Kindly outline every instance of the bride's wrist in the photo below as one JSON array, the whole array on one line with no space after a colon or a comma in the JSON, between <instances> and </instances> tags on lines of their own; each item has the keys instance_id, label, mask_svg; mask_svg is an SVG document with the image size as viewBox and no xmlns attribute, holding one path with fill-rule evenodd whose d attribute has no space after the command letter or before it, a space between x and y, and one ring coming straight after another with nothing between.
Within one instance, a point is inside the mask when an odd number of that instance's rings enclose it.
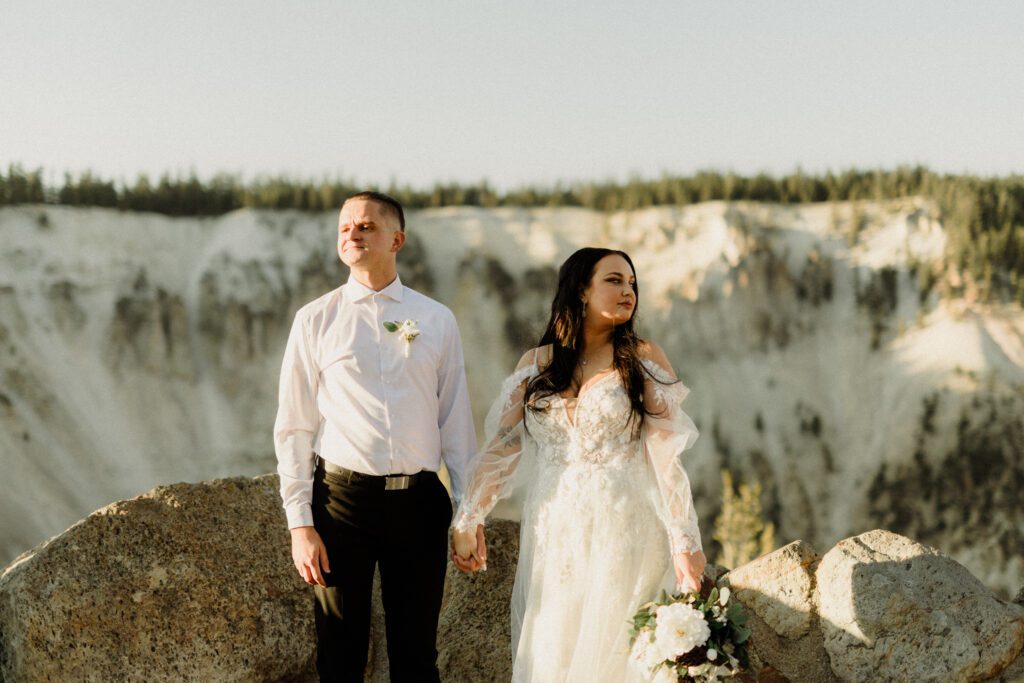
<instances>
[{"instance_id":1,"label":"bride's wrist","mask_svg":"<svg viewBox=\"0 0 1024 683\"><path fill-rule=\"evenodd\" d=\"M475 520L468 516L461 517L457 516L452 525L452 531L470 534L475 534L478 527L484 527L485 523L484 520Z\"/></svg>"}]
</instances>

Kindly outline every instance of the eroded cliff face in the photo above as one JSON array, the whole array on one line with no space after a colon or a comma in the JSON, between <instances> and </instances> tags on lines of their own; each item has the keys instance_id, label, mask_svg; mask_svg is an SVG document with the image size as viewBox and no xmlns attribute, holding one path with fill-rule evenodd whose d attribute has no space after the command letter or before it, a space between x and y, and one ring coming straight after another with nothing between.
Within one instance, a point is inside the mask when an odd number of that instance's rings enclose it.
<instances>
[{"instance_id":1,"label":"eroded cliff face","mask_svg":"<svg viewBox=\"0 0 1024 683\"><path fill-rule=\"evenodd\" d=\"M721 498L719 469L730 466L739 478L763 482L766 507L782 542L800 538L822 547L866 529L884 526L945 550L1005 597L1017 591L1024 572L1024 315L1018 307L979 306L964 299L940 302L934 285L945 239L934 207L920 200L858 207L843 204L794 207L717 203L607 215L580 209L541 210L454 208L409 213L409 240L399 259L403 281L452 307L461 327L475 414L479 425L501 380L538 337L548 312L558 264L575 249L588 244L624 248L635 260L641 289L641 333L660 343L693 392L686 405L703 433L686 460L707 539ZM62 529L94 509L163 483L266 472L275 468L271 438L280 357L294 310L347 278L334 250L336 216L244 211L213 219L179 219L94 209L20 207L0 209L0 441L5 476L0 481L0 563Z\"/></svg>"}]
</instances>

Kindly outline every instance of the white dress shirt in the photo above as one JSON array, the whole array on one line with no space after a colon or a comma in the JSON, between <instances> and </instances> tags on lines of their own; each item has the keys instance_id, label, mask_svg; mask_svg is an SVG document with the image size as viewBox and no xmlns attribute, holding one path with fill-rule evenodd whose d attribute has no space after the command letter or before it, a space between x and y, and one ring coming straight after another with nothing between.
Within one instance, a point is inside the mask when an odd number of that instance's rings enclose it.
<instances>
[{"instance_id":1,"label":"white dress shirt","mask_svg":"<svg viewBox=\"0 0 1024 683\"><path fill-rule=\"evenodd\" d=\"M454 315L447 307L403 285L398 278L377 292L350 278L347 283L302 307L295 316L283 359L274 436L282 496L289 528L313 525L311 506L314 454L345 468L371 475L412 474L422 470L439 471L442 459L449 470L454 498L461 499L468 464L477 447L470 406L460 337ZM408 319L417 322L420 333L411 343L383 326L386 321L401 323Z\"/></svg>"}]
</instances>

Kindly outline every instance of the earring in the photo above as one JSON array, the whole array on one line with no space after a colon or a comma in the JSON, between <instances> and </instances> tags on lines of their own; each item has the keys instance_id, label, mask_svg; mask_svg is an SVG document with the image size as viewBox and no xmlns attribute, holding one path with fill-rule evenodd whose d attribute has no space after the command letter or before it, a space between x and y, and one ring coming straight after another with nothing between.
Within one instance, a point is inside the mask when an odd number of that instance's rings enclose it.
<instances>
[{"instance_id":1,"label":"earring","mask_svg":"<svg viewBox=\"0 0 1024 683\"><path fill-rule=\"evenodd\" d=\"M586 319L587 314L586 307L587 302L586 300L582 300L583 306L582 317Z\"/></svg>"}]
</instances>

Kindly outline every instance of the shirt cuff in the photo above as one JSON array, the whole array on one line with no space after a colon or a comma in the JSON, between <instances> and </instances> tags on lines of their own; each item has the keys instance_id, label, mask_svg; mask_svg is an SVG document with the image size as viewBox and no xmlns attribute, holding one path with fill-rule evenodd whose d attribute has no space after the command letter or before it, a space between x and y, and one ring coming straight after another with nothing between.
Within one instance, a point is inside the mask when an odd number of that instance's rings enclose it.
<instances>
[{"instance_id":1,"label":"shirt cuff","mask_svg":"<svg viewBox=\"0 0 1024 683\"><path fill-rule=\"evenodd\" d=\"M314 526L311 505L307 503L302 503L286 509L286 515L289 529L306 526Z\"/></svg>"}]
</instances>

